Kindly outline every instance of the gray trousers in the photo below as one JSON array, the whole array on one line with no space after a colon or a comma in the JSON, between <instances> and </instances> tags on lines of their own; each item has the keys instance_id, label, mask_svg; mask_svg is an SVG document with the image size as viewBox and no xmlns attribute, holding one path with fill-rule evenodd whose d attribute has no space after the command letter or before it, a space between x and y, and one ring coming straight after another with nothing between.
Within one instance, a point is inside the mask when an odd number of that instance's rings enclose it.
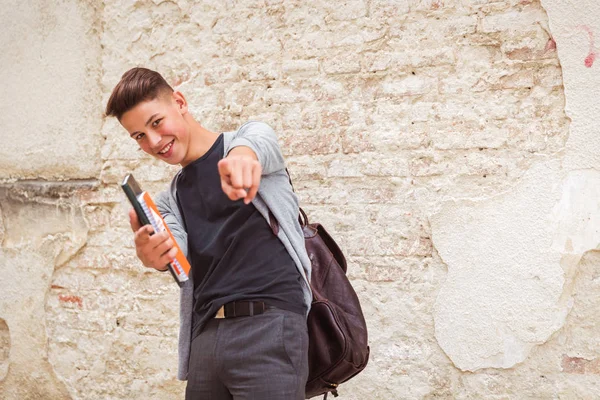
<instances>
[{"instance_id":1,"label":"gray trousers","mask_svg":"<svg viewBox=\"0 0 600 400\"><path fill-rule=\"evenodd\" d=\"M303 400L305 396L305 387L308 375L308 336L305 316L281 309L272 308L259 315L253 316L222 319L211 319L200 334L192 342L188 379L186 390L186 400Z\"/></svg>"}]
</instances>

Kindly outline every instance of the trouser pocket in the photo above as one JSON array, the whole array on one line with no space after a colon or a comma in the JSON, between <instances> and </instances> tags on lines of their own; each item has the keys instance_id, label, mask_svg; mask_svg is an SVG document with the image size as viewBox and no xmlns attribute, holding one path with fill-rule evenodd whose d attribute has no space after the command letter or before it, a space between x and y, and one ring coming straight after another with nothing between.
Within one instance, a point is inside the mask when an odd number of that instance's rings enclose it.
<instances>
[{"instance_id":1,"label":"trouser pocket","mask_svg":"<svg viewBox=\"0 0 600 400\"><path fill-rule=\"evenodd\" d=\"M283 317L282 336L282 341L283 349L288 360L300 380L305 383L308 376L308 334L306 320L304 316L290 312L286 312Z\"/></svg>"}]
</instances>

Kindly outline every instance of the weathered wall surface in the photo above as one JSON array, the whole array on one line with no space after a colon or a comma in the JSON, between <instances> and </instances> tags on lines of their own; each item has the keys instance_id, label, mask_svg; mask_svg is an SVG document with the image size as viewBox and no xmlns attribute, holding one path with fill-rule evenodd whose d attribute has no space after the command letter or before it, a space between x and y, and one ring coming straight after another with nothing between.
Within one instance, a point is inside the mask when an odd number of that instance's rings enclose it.
<instances>
[{"instance_id":1,"label":"weathered wall surface","mask_svg":"<svg viewBox=\"0 0 600 400\"><path fill-rule=\"evenodd\" d=\"M2 51L0 58L0 113L2 117L0 166L0 399L70 399L72 391L49 359L48 343L61 338L48 336L46 302L55 270L63 265L86 244L88 227L79 193L96 189L102 162L100 158L102 115L97 103L102 93L99 84L101 74L100 43L97 9L80 1L51 2L47 1L21 2L9 0L2 3L0 40Z\"/></svg>"},{"instance_id":2,"label":"weathered wall surface","mask_svg":"<svg viewBox=\"0 0 600 400\"><path fill-rule=\"evenodd\" d=\"M74 2L9 5L0 39L8 50L3 56L2 115L12 115L1 153L0 230L2 273L0 277L0 389L6 398L139 399L182 399L184 385L176 380L177 289L168 276L145 271L136 260L118 182L130 170L151 193L163 189L174 171L145 156L114 120L100 117L111 89L125 70L139 64L158 70L189 99L194 115L210 130L229 130L250 119L265 120L277 129L298 194L310 217L325 224L348 255L350 275L362 301L370 328L372 355L368 369L341 388L346 399L594 398L600 396L598 318L599 171L596 97L599 80L594 34L600 32L598 7L589 0L577 3L551 0L358 0L316 3L282 0L140 2L108 0L98 3ZM25 279L9 266L19 266Z\"/></svg>"},{"instance_id":3,"label":"weathered wall surface","mask_svg":"<svg viewBox=\"0 0 600 400\"><path fill-rule=\"evenodd\" d=\"M102 114L97 107L97 98L102 95L98 83L101 73L98 14L94 8L84 2L72 0L56 3L48 1L19 1L9 0L2 3L0 45L3 50L0 65L0 75L2 79L2 100L0 104L0 113L5 121L2 131L2 156L0 160L0 179L34 179L63 180L97 177L100 166L100 146L102 142L99 130L102 123Z\"/></svg>"},{"instance_id":4,"label":"weathered wall surface","mask_svg":"<svg viewBox=\"0 0 600 400\"><path fill-rule=\"evenodd\" d=\"M475 371L487 367L508 368L522 362L528 357L533 346L546 343L551 336L565 326L567 314L573 306L573 295L587 295L573 292L582 257L600 246L600 206L598 200L600 177L599 139L594 118L600 110L590 105L589 100L597 91L599 80L593 68L597 51L594 46L594 24L600 11L597 4L579 4L574 8L566 2L546 1L544 5L549 14L554 39L558 46L564 77L566 100L565 112L572 122L565 150L548 159L541 159L527 171L518 184L496 197L476 200L450 201L432 220L433 241L441 257L449 265L449 274L436 303L436 337L455 365L463 370ZM597 350L566 346L563 350L563 371L574 371L573 365L594 363ZM598 336L591 328L581 333L585 336ZM595 397L593 390L584 397Z\"/></svg>"}]
</instances>

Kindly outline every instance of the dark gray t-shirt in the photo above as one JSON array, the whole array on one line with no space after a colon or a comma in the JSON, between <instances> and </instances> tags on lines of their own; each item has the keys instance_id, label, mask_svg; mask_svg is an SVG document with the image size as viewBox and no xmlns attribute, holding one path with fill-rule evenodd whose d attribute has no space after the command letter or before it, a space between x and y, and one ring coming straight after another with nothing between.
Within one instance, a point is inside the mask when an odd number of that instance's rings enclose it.
<instances>
[{"instance_id":1,"label":"dark gray t-shirt","mask_svg":"<svg viewBox=\"0 0 600 400\"><path fill-rule=\"evenodd\" d=\"M222 134L206 154L183 168L177 183L177 198L188 236L188 257L192 266L194 286L194 299L192 340L200 333L207 320L212 317L223 304L239 300L259 300L273 306L303 314L305 310L302 288L300 283L301 277L292 259L282 243L273 233L267 222L252 204L245 205L242 200L231 201L222 190L217 164L224 154Z\"/></svg>"}]
</instances>

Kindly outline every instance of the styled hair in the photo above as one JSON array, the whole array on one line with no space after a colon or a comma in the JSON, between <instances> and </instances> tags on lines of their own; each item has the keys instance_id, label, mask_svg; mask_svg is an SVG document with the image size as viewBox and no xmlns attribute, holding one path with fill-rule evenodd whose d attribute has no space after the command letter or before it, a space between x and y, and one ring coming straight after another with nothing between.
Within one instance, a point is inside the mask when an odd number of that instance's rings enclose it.
<instances>
[{"instance_id":1,"label":"styled hair","mask_svg":"<svg viewBox=\"0 0 600 400\"><path fill-rule=\"evenodd\" d=\"M145 68L137 67L129 70L122 75L121 79L112 92L107 104L105 112L106 116L114 116L120 121L123 115L140 103L144 101L150 101L155 99L164 93L172 93L174 90L158 72Z\"/></svg>"}]
</instances>

